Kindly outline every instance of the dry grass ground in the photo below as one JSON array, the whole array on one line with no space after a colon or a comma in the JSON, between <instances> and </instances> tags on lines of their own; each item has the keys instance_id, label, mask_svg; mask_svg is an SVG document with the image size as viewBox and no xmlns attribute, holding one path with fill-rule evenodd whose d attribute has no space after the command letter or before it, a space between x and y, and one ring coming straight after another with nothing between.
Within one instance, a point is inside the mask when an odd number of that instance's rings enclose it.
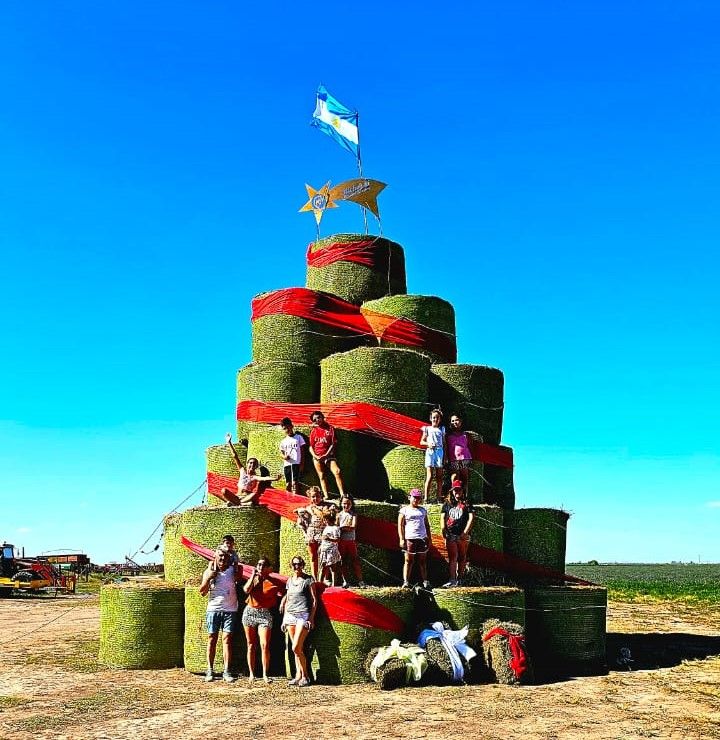
<instances>
[{"instance_id":1,"label":"dry grass ground","mask_svg":"<svg viewBox=\"0 0 720 740\"><path fill-rule=\"evenodd\" d=\"M638 667L652 666L651 670L613 671L605 676L579 678L541 686L509 687L495 685L409 689L382 693L370 685L289 689L280 680L270 686L207 684L181 670L153 671L118 671L105 669L96 662L99 611L97 596L79 596L50 599L21 598L0 600L0 738L162 738L166 737L301 738L445 738L458 736L490 738L662 738L720 738L720 614L715 606L677 603L611 603L608 620L611 649L630 644Z\"/></svg>"}]
</instances>

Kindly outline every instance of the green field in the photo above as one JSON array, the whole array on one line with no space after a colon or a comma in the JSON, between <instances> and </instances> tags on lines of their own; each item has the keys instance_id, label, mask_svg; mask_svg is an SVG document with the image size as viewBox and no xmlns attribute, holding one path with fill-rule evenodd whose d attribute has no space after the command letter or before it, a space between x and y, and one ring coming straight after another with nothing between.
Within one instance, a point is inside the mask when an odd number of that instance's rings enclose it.
<instances>
[{"instance_id":1,"label":"green field","mask_svg":"<svg viewBox=\"0 0 720 740\"><path fill-rule=\"evenodd\" d=\"M574 563L567 565L565 572L607 587L610 599L620 600L632 600L655 599L712 602L720 602L720 564L621 564L591 565Z\"/></svg>"}]
</instances>

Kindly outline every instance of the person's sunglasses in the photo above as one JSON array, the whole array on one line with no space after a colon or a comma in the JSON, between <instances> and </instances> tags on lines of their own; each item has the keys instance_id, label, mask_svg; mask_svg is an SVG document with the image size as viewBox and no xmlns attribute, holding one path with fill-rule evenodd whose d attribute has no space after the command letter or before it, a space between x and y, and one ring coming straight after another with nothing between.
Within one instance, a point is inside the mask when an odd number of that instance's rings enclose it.
<instances>
[{"instance_id":1,"label":"person's sunglasses","mask_svg":"<svg viewBox=\"0 0 720 740\"><path fill-rule=\"evenodd\" d=\"M297 561L295 561L291 563L292 567L301 567L305 564L304 563Z\"/></svg>"},{"instance_id":2,"label":"person's sunglasses","mask_svg":"<svg viewBox=\"0 0 720 740\"><path fill-rule=\"evenodd\" d=\"M269 566L269 563L262 561L261 561L256 564L260 567L265 567Z\"/></svg>"}]
</instances>

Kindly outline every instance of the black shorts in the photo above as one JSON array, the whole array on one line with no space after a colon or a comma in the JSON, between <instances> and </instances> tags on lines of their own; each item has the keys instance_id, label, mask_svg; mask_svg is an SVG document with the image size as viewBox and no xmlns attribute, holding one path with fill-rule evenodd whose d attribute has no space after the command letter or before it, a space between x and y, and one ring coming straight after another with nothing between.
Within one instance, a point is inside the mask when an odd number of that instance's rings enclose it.
<instances>
[{"instance_id":1,"label":"black shorts","mask_svg":"<svg viewBox=\"0 0 720 740\"><path fill-rule=\"evenodd\" d=\"M425 554L428 550L428 542L424 539L410 539L405 542L406 552L411 555L418 554Z\"/></svg>"},{"instance_id":2,"label":"black shorts","mask_svg":"<svg viewBox=\"0 0 720 740\"><path fill-rule=\"evenodd\" d=\"M290 464L284 466L283 470L285 478L286 484L290 485L293 482L298 482L300 479L300 464Z\"/></svg>"}]
</instances>

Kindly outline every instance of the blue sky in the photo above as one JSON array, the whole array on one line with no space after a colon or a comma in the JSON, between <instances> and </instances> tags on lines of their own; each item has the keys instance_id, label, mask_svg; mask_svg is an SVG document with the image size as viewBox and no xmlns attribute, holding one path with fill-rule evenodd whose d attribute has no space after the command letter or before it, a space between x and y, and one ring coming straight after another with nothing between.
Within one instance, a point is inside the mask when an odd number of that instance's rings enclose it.
<instances>
[{"instance_id":1,"label":"blue sky","mask_svg":"<svg viewBox=\"0 0 720 740\"><path fill-rule=\"evenodd\" d=\"M204 450L233 428L235 370L250 361L250 299L261 291L304 284L304 248L314 236L313 216L296 212L306 199L304 187L354 176L353 157L309 125L318 82L359 112L365 173L390 184L380 198L384 233L405 246L409 292L442 295L456 308L460 361L498 366L506 373L505 443L515 448L517 506L561 506L574 513L568 529L568 559L720 561L717 532L720 513L718 296L720 53L716 40L720 11L711 2L463 3L364 3L355 10L275 2L266 9L232 3L79 3L5 2L0 25L0 162L0 248L2 255L0 399L0 536L32 552L81 547L98 563L134 553L162 517L198 486L204 478ZM358 208L349 203L325 216L323 234L362 228Z\"/></svg>"}]
</instances>

